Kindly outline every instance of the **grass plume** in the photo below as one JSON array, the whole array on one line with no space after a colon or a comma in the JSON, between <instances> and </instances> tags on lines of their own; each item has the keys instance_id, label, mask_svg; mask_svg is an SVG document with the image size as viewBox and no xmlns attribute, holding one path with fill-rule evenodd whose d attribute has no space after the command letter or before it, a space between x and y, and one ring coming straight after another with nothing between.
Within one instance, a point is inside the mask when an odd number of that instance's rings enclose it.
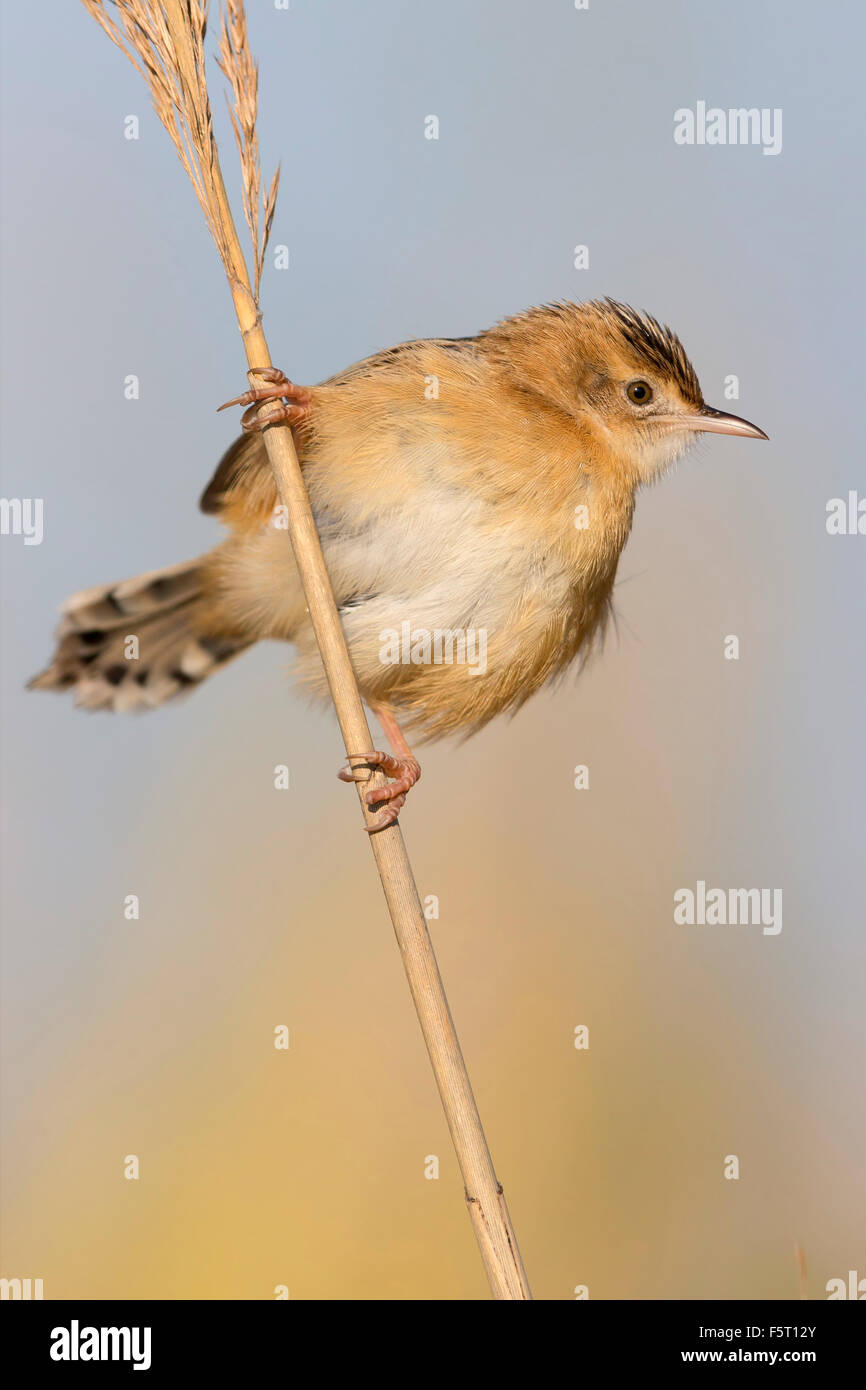
<instances>
[{"instance_id":1,"label":"grass plume","mask_svg":"<svg viewBox=\"0 0 866 1390\"><path fill-rule=\"evenodd\" d=\"M261 170L257 132L258 100L258 66L252 57L248 40L245 10L242 0L225 0L221 17L221 30L217 63L230 85L231 101L226 97L233 130L239 153L243 185L243 207L254 253L254 297L258 305L262 270L276 205L280 171L277 167L266 195L261 195ZM259 212L260 202L262 217L261 232Z\"/></svg>"},{"instance_id":2,"label":"grass plume","mask_svg":"<svg viewBox=\"0 0 866 1390\"><path fill-rule=\"evenodd\" d=\"M236 277L237 267L226 232L222 183L206 79L205 37L207 33L209 0L156 0L110 0L83 0L83 5L144 79L156 114L166 130L189 177L230 281ZM250 51L243 0L223 0L217 63L229 84L227 103L241 162L244 216L250 233L253 256L253 296L257 309L264 258L274 218L279 181L278 168L264 197L261 193L261 169L257 135L258 69ZM178 9L186 22L181 43L176 20Z\"/></svg>"}]
</instances>

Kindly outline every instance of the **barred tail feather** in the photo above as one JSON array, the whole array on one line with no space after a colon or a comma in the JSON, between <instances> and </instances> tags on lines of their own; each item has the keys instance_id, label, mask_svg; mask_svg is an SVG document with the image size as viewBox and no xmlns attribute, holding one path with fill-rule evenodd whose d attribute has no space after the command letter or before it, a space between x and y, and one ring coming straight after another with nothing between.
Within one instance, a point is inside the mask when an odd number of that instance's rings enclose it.
<instances>
[{"instance_id":1,"label":"barred tail feather","mask_svg":"<svg viewBox=\"0 0 866 1390\"><path fill-rule=\"evenodd\" d=\"M50 665L28 683L31 690L72 690L79 706L92 710L137 711L155 708L187 692L252 644L248 637L213 632L206 619L210 606L203 584L203 561L198 559L111 585L89 588L74 595L61 606L62 620L57 630L58 644Z\"/></svg>"}]
</instances>

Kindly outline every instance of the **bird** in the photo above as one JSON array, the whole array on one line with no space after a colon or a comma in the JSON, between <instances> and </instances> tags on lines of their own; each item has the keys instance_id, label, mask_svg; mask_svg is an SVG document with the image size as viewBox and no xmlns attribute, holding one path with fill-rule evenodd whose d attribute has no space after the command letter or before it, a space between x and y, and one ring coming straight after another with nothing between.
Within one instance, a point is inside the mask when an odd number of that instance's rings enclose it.
<instances>
[{"instance_id":1,"label":"bird","mask_svg":"<svg viewBox=\"0 0 866 1390\"><path fill-rule=\"evenodd\" d=\"M28 684L36 690L73 690L79 705L89 710L148 711L186 694L259 640L278 639L295 645L300 683L321 696L327 687L262 432L277 418L290 423L360 693L386 733L391 751L361 751L337 774L348 782L376 766L391 780L365 796L377 813L372 832L393 825L421 771L410 743L476 732L499 714L516 712L531 695L597 650L609 621L618 562L632 526L637 492L661 478L703 432L768 439L759 426L706 405L698 378L678 336L655 318L620 301L549 302L513 315L472 337L415 339L378 352L313 387L298 386L273 367L258 374L262 383L226 404L245 406L242 432L222 458L200 501L201 510L225 524L229 535L208 553L181 564L74 594L64 605L51 664ZM275 413L262 425L256 415L263 400L273 401Z\"/></svg>"}]
</instances>

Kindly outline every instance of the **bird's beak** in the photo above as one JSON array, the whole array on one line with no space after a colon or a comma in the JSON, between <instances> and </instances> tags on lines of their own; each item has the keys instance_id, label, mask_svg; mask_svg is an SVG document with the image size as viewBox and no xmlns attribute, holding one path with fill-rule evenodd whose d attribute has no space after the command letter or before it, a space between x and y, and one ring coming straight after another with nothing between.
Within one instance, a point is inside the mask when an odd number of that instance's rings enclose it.
<instances>
[{"instance_id":1,"label":"bird's beak","mask_svg":"<svg viewBox=\"0 0 866 1390\"><path fill-rule=\"evenodd\" d=\"M768 440L769 436L757 426L740 417L725 413L708 406L703 406L700 411L694 414L676 417L679 427L696 432L709 432Z\"/></svg>"}]
</instances>

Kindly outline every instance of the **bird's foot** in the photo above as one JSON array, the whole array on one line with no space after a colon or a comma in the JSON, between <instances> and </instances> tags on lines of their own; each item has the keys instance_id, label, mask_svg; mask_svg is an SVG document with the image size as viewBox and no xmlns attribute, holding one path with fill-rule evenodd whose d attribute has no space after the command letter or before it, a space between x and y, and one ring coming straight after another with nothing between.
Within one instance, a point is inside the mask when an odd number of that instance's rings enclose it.
<instances>
[{"instance_id":1,"label":"bird's foot","mask_svg":"<svg viewBox=\"0 0 866 1390\"><path fill-rule=\"evenodd\" d=\"M397 821L399 813L405 803L407 794L419 779L421 774L420 764L413 756L397 757L379 750L367 753L349 756L349 767L340 769L337 775L342 781L351 782L368 780L374 768L379 768L393 780L383 787L374 788L364 794L365 803L371 807L382 803L386 803L377 819L366 827L369 834L386 829ZM358 759L357 765L353 767L351 759ZM356 775L365 770L366 776Z\"/></svg>"},{"instance_id":2,"label":"bird's foot","mask_svg":"<svg viewBox=\"0 0 866 1390\"><path fill-rule=\"evenodd\" d=\"M309 389L295 384L278 368L269 367L260 369L250 369L252 373L264 379L270 385L255 387L218 407L220 411L236 405L248 406L241 419L242 429L247 432L263 429L275 423L287 422L292 425L300 423L309 414L311 395ZM262 420L258 414L258 408L261 403L270 400L280 402L280 409L272 411Z\"/></svg>"}]
</instances>

